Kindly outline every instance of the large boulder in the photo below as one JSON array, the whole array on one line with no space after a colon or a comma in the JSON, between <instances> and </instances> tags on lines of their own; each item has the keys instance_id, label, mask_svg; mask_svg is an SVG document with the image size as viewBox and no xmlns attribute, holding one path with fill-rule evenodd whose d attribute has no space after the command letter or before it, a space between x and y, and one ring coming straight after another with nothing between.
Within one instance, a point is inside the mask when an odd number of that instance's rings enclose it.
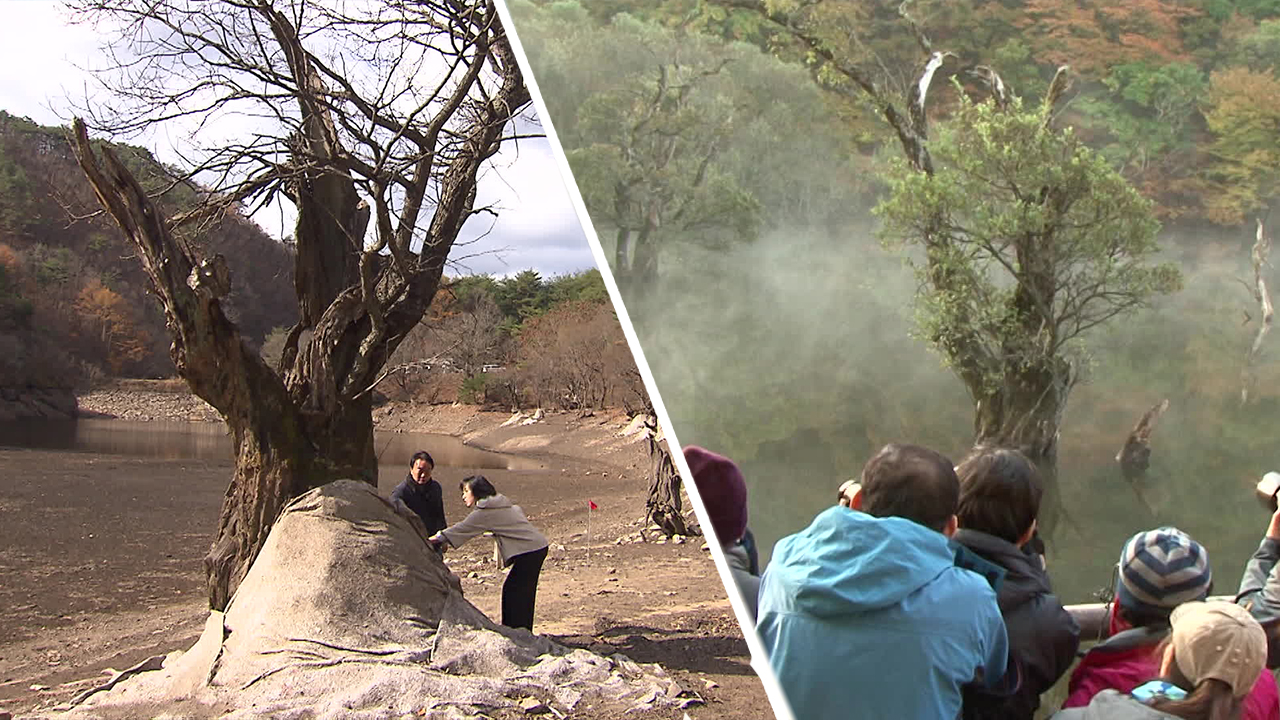
<instances>
[{"instance_id":1,"label":"large boulder","mask_svg":"<svg viewBox=\"0 0 1280 720\"><path fill-rule=\"evenodd\" d=\"M192 649L141 666L48 715L73 718L178 717L289 718L512 717L545 706L564 716L589 708L591 712L670 707L683 692L658 666L640 666L617 654L610 659L581 650L570 650L527 632L497 626L463 598L459 581L428 546L420 524L399 513L367 483L340 480L302 495L285 509L225 613L211 613L204 632Z\"/></svg>"}]
</instances>

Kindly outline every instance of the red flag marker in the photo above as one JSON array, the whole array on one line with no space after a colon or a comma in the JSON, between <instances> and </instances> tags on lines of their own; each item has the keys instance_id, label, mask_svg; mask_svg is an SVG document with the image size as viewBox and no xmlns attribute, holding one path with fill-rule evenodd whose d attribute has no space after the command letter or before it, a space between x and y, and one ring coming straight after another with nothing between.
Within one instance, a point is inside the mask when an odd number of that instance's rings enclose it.
<instances>
[{"instance_id":1,"label":"red flag marker","mask_svg":"<svg viewBox=\"0 0 1280 720\"><path fill-rule=\"evenodd\" d=\"M591 531L591 511L599 509L593 500L588 499L588 515L586 541L586 554L588 563L590 559Z\"/></svg>"}]
</instances>

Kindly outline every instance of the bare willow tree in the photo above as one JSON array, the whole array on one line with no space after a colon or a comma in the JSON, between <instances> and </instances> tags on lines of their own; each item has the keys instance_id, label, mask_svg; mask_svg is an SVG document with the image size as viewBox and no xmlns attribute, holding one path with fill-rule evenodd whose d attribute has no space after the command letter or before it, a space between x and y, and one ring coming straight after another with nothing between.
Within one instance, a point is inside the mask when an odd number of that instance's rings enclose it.
<instances>
[{"instance_id":1,"label":"bare willow tree","mask_svg":"<svg viewBox=\"0 0 1280 720\"><path fill-rule=\"evenodd\" d=\"M138 248L173 335L171 354L180 376L225 418L235 443L236 469L222 507L217 538L205 560L211 608L224 608L258 551L283 505L293 497L336 478L355 477L377 482L370 393L386 360L423 315L437 290L447 258L463 225L475 212L477 176L514 129L530 98L492 0L382 1L331 4L254 0L190 3L177 0L83 0L76 9L115 39L108 49L114 62L99 75L110 99L96 100L74 124L76 154L101 203ZM198 231L202 221L234 207L260 207L281 196L296 208L296 289L301 319L289 332L278 367L270 367L244 340L221 306L231 278L221 255L203 256L183 235ZM189 174L204 189L205 203L191 212L167 218L109 149L90 142L86 125L110 137L196 125ZM198 142L228 117L252 124L239 141Z\"/></svg>"}]
</instances>

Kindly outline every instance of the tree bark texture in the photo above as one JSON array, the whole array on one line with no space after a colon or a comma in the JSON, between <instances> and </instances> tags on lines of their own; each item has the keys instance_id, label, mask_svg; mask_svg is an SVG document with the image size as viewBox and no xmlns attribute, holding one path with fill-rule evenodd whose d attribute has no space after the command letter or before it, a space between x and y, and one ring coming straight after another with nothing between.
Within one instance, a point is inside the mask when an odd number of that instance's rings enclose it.
<instances>
[{"instance_id":1,"label":"tree bark texture","mask_svg":"<svg viewBox=\"0 0 1280 720\"><path fill-rule=\"evenodd\" d=\"M625 227L620 227L617 232L616 237L614 263L614 274L619 281L624 283L629 276L630 266L630 243L632 230Z\"/></svg>"},{"instance_id":2,"label":"tree bark texture","mask_svg":"<svg viewBox=\"0 0 1280 720\"><path fill-rule=\"evenodd\" d=\"M1064 511L1057 477L1058 443L1061 420L1074 379L1068 362L1051 357L1038 368L1008 369L999 385L970 385L969 389L975 401L975 444L1016 448L1030 459L1039 469L1044 490L1038 523L1045 538L1052 538Z\"/></svg>"},{"instance_id":3,"label":"tree bark texture","mask_svg":"<svg viewBox=\"0 0 1280 720\"><path fill-rule=\"evenodd\" d=\"M629 284L634 293L643 295L653 288L658 278L659 244L656 224L648 221L640 232L636 240L634 253L629 273Z\"/></svg>"},{"instance_id":4,"label":"tree bark texture","mask_svg":"<svg viewBox=\"0 0 1280 720\"><path fill-rule=\"evenodd\" d=\"M648 415L652 420L646 423L646 439L651 462L650 483L646 507L646 522L657 525L666 536L699 534L686 523L681 496L682 480L674 465L669 448L653 415Z\"/></svg>"}]
</instances>

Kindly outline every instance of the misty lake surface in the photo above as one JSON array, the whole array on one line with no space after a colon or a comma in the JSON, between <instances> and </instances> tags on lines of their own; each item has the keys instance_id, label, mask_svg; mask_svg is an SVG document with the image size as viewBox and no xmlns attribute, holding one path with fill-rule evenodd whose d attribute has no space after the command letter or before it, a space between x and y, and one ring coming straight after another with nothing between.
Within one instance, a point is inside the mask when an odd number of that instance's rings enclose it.
<instances>
[{"instance_id":1,"label":"misty lake surface","mask_svg":"<svg viewBox=\"0 0 1280 720\"><path fill-rule=\"evenodd\" d=\"M80 419L71 421L29 421L14 423L0 423L0 446L175 460L185 459L232 465L233 446L225 425L218 423L197 423L173 421L136 421L109 419ZM465 468L480 471L490 469L513 470L542 470L546 467L538 461L510 454L492 452L467 445L455 436L426 433L375 433L375 442L380 461L380 486L397 483L405 474L409 459L418 449L430 452L438 467Z\"/></svg>"},{"instance_id":2,"label":"misty lake surface","mask_svg":"<svg viewBox=\"0 0 1280 720\"><path fill-rule=\"evenodd\" d=\"M803 234L783 233L722 253L682 245L678 256L663 260L664 283L648 306L628 307L680 443L700 445L734 459L748 481L749 523L766 563L780 538L800 531L836 500L836 490L887 442L907 442L928 446L959 462L974 443L974 406L969 392L935 352L913 332L916 279L900 258L873 246L870 226L863 235L806 241ZM1241 372L1258 325L1241 325L1242 312L1257 309L1238 279L1253 277L1247 249L1253 238L1241 236L1228 261L1187 249L1204 239L1188 232L1170 244L1185 273L1183 291L1128 319L1100 328L1086 339L1081 376L1064 411L1058 446L1058 484L1063 515L1046 541L1053 589L1068 603L1093 602L1096 591L1109 585L1123 545L1135 533L1163 526L1177 526L1203 545L1210 558L1216 594L1234 594L1246 563L1266 532L1271 514L1257 502L1252 488L1267 471L1280 471L1280 353L1271 335L1256 367L1257 383L1247 405L1241 401ZM1165 399L1170 404L1151 437L1151 464L1145 478L1135 483L1125 478L1114 458L1143 413Z\"/></svg>"}]
</instances>

